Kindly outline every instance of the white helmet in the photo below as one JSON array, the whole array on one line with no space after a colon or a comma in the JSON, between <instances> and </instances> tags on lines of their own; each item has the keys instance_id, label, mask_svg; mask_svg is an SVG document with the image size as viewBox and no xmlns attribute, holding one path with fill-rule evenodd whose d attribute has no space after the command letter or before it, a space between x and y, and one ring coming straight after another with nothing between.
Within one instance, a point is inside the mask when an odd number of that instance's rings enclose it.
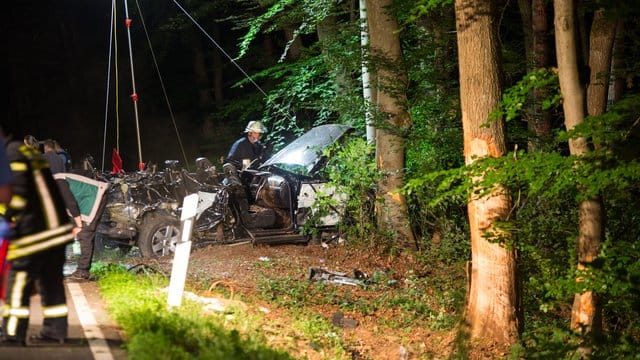
<instances>
[{"instance_id":1,"label":"white helmet","mask_svg":"<svg viewBox=\"0 0 640 360\"><path fill-rule=\"evenodd\" d=\"M267 131L266 127L259 121L250 121L247 126L245 130L245 133L251 132L258 133L266 133Z\"/></svg>"}]
</instances>

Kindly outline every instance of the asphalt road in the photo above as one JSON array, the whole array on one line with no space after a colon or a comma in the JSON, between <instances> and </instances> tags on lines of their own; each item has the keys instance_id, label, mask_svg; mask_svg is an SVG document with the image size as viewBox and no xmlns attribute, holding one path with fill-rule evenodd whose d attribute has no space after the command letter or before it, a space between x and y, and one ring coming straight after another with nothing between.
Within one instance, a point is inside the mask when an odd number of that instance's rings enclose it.
<instances>
[{"instance_id":1,"label":"asphalt road","mask_svg":"<svg viewBox=\"0 0 640 360\"><path fill-rule=\"evenodd\" d=\"M39 359L55 360L59 359L72 360L87 360L91 359L108 360L115 360L126 359L127 355L122 346L122 342L118 326L107 316L104 303L94 282L77 282L65 280L67 292L67 304L69 308L69 327L68 340L64 345L15 347L4 346L0 347L0 360L22 360ZM37 334L41 328L42 320L39 295L34 295L31 300L31 310L30 325L28 335Z\"/></svg>"}]
</instances>

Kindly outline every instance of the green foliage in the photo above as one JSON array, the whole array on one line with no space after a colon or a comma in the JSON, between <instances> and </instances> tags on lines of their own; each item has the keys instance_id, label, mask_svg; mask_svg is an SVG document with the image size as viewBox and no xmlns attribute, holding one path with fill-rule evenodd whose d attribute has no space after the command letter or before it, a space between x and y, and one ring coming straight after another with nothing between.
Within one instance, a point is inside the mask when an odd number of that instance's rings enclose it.
<instances>
[{"instance_id":1,"label":"green foliage","mask_svg":"<svg viewBox=\"0 0 640 360\"><path fill-rule=\"evenodd\" d=\"M505 121L510 121L520 116L527 110L527 105L531 100L531 91L536 90L543 90L548 96L543 98L541 104L542 110L547 110L561 105L561 98L558 75L550 69L544 68L536 69L524 76L524 78L505 90L498 109L494 110L490 115L490 120L494 120L504 118Z\"/></svg>"},{"instance_id":2,"label":"green foliage","mask_svg":"<svg viewBox=\"0 0 640 360\"><path fill-rule=\"evenodd\" d=\"M535 327L533 331L527 331L522 335L524 347L519 345L515 347L509 357L512 359L524 358L531 359L579 359L577 351L580 341L576 334L558 325L550 326Z\"/></svg>"},{"instance_id":3,"label":"green foliage","mask_svg":"<svg viewBox=\"0 0 640 360\"><path fill-rule=\"evenodd\" d=\"M452 0L419 0L415 1L412 9L410 9L409 15L406 20L408 23L416 21L421 17L434 11L442 7L452 6L455 2Z\"/></svg>"},{"instance_id":4,"label":"green foliage","mask_svg":"<svg viewBox=\"0 0 640 360\"><path fill-rule=\"evenodd\" d=\"M358 79L358 74L353 69L355 65L358 70L360 58L358 37L354 36L356 29L353 25L345 25L345 32L336 31L336 38L321 44L317 44L303 51L300 58L296 62L279 63L252 76L255 80L263 79L274 84L262 102L264 107L261 111L265 123L269 124L271 131L267 136L267 141L277 149L285 143L289 137L299 135L308 128L327 123L344 123L363 128L364 104ZM236 86L246 86L250 81L246 79L237 83ZM341 80L340 87L336 82L338 76Z\"/></svg>"},{"instance_id":5,"label":"green foliage","mask_svg":"<svg viewBox=\"0 0 640 360\"><path fill-rule=\"evenodd\" d=\"M375 233L374 208L377 184L382 175L377 169L374 157L374 146L359 137L351 137L346 142L328 150L326 155L330 160L325 169L325 174L329 180L329 185L333 186L338 194L345 194L346 203L342 212L343 216L340 227L347 234L350 243L356 244L367 239L374 239L371 235ZM318 209L317 214L321 216L326 215L337 203L329 201L326 197L321 197L319 202L315 205Z\"/></svg>"},{"instance_id":6,"label":"green foliage","mask_svg":"<svg viewBox=\"0 0 640 360\"><path fill-rule=\"evenodd\" d=\"M289 359L293 357L282 351L271 349L266 345L261 331L253 330L249 336L234 329L228 330L229 321L222 315L202 316L203 310L200 304L188 303L177 309L167 309L166 294L158 291L162 285L166 286L167 279L158 275L132 274L123 267L107 266L95 270L100 276L99 285L101 293L108 303L109 311L127 334L127 349L130 359ZM245 329L250 328L247 324L236 324L240 328Z\"/></svg>"},{"instance_id":7,"label":"green foliage","mask_svg":"<svg viewBox=\"0 0 640 360\"><path fill-rule=\"evenodd\" d=\"M291 64L279 64L254 75L254 79L269 78L278 80L277 84L267 95L262 110L263 120L271 130L267 135L266 141L277 149L283 146L288 141L287 137L300 135L309 128L331 122L335 119L335 114L329 109L322 106L335 96L335 91L331 82L327 77L322 59L316 56ZM238 82L237 86L243 86L248 80Z\"/></svg>"},{"instance_id":8,"label":"green foliage","mask_svg":"<svg viewBox=\"0 0 640 360\"><path fill-rule=\"evenodd\" d=\"M252 42L255 41L260 33L270 33L282 29L293 30L293 37L289 39L281 56L280 61L284 60L291 45L302 35L314 33L317 25L321 23L335 12L340 10L336 8L341 2L334 0L305 0L299 1L283 0L261 2L260 6L269 6L267 10L244 22L242 26L248 28L239 45L240 51L237 57L239 59L245 56Z\"/></svg>"},{"instance_id":9,"label":"green foliage","mask_svg":"<svg viewBox=\"0 0 640 360\"><path fill-rule=\"evenodd\" d=\"M579 343L568 327L569 307L574 294L593 290L600 298L603 308L606 341L594 344L598 357L609 358L611 353L626 358L640 343L640 333L634 319L639 316L640 293L637 286L640 257L637 234L640 229L640 218L631 210L639 207L640 162L634 145L638 135L637 119L640 114L637 96L632 96L614 105L604 116L587 118L583 123L571 131L558 133L557 143L577 138L586 138L595 146L593 150L581 156L569 156L556 152L514 152L500 158L477 159L473 164L449 170L434 171L410 180L404 190L411 196L430 188L435 190L427 204L432 208L484 196L501 184L514 201L509 218L499 224L511 234L519 255L519 271L523 276L523 294L526 330L523 336L525 346L519 349L529 358L572 358ZM607 221L604 243L597 261L585 270L577 270L575 244L578 228L578 203L595 196L603 196ZM584 281L575 282L578 277Z\"/></svg>"},{"instance_id":10,"label":"green foliage","mask_svg":"<svg viewBox=\"0 0 640 360\"><path fill-rule=\"evenodd\" d=\"M570 132L561 132L537 153L515 151L499 159L479 159L471 166L464 166L462 129L457 80L455 28L452 1L396 1L392 10L399 21L403 55L402 67L411 81L398 89L407 94L406 110L412 115L413 127L406 137L406 165L407 185L402 189L407 196L414 232L419 235L420 255L426 263L459 265L470 257L466 204L469 199L481 197L500 186L511 195L513 206L508 217L499 223L512 237L518 253L518 269L523 278L525 329L522 356L544 358L572 358L578 339L568 329L569 308L573 294L586 288L594 290L604 301L605 328L610 332L610 346L597 344L595 352L599 357L629 358L640 337L636 321L638 317L638 237L640 220L637 215L640 182L637 121L640 98L630 97L610 108L605 115L587 120ZM281 64L259 75L266 79L275 79L277 83L269 94L265 116L281 133L295 133L313 124L332 121L362 124L364 109L360 93L360 55L358 28L338 22L334 34L320 46L309 46L295 64ZM553 126L560 127L562 118L555 112L561 101L557 75L551 69L539 69L523 76L526 67L517 5L510 3L501 8L501 39L507 88L500 105L488 120L506 119L509 143L526 144L531 138L526 126L535 109L551 110ZM308 288L284 279L282 284L268 284L288 306L299 306L300 301L323 301L368 314L390 303L412 315L400 316L390 326L409 326L412 317L429 317L443 328L448 326L450 310L423 304L430 301L415 294L386 293L378 304L367 302L346 291L334 291L318 284ZM367 177L348 164L375 166L372 159L362 162L358 154L371 154L371 150L337 155L333 181L356 202L349 204L347 224L350 240L371 239L376 178ZM607 217L605 243L602 249L601 260L586 272L576 272L575 238L577 233L579 201L602 194ZM293 30L297 35L310 29L336 9L330 1L304 1L289 5L286 12L270 10L270 19L261 18L262 23ZM632 91L637 71L637 38L634 26L626 40L632 44L624 76ZM586 138L594 150L580 157L566 156L567 139ZM369 69L398 65L365 56ZM327 196L318 200L318 209L336 206ZM458 297L459 293L444 291L431 296ZM545 98L534 104L531 95L534 91ZM318 17L309 16L302 7L316 10ZM579 275L588 280L577 285L575 278ZM317 298L308 298L307 293L317 291Z\"/></svg>"},{"instance_id":11,"label":"green foliage","mask_svg":"<svg viewBox=\"0 0 640 360\"><path fill-rule=\"evenodd\" d=\"M292 0L282 0L274 2L267 11L259 16L251 22L248 32L244 35L240 44L240 51L237 57L238 59L243 57L246 53L251 42L255 40L261 29L265 27L268 22L273 20L273 18L282 13L295 1Z\"/></svg>"}]
</instances>

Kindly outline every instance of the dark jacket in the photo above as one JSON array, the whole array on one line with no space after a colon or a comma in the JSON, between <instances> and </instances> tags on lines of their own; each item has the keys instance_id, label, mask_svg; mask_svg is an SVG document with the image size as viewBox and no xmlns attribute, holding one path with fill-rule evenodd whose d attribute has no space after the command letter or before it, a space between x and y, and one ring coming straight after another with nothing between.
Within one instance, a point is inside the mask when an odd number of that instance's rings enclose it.
<instances>
[{"instance_id":1,"label":"dark jacket","mask_svg":"<svg viewBox=\"0 0 640 360\"><path fill-rule=\"evenodd\" d=\"M61 157L56 153L52 151L48 151L43 154L44 158L46 159L49 164L49 167L52 174L61 173L61 172L65 172L65 163L62 157Z\"/></svg>"},{"instance_id":2,"label":"dark jacket","mask_svg":"<svg viewBox=\"0 0 640 360\"><path fill-rule=\"evenodd\" d=\"M242 159L250 159L253 164L261 163L263 159L264 153L264 146L259 142L252 143L248 140L247 136L243 136L243 137L237 140L231 147L228 155L226 161L234 165L238 169L242 168Z\"/></svg>"}]
</instances>

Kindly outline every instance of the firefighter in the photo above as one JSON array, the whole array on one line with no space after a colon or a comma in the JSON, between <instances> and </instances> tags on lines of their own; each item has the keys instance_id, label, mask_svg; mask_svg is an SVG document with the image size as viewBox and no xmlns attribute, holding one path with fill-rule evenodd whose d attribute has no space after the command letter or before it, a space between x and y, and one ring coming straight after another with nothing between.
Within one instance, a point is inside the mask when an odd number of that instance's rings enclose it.
<instances>
[{"instance_id":1,"label":"firefighter","mask_svg":"<svg viewBox=\"0 0 640 360\"><path fill-rule=\"evenodd\" d=\"M252 167L257 168L262 161L266 150L260 141L261 135L267 131L266 127L259 121L250 121L246 127L243 136L233 143L226 158L223 168L226 178L224 183L230 185L231 192L233 201L235 201L239 208L243 223L248 228L254 228L261 227L262 224L258 215L250 211L247 192L238 174L239 169L245 170Z\"/></svg>"},{"instance_id":2,"label":"firefighter","mask_svg":"<svg viewBox=\"0 0 640 360\"><path fill-rule=\"evenodd\" d=\"M68 330L68 311L63 280L63 267L65 260L65 247L81 229L74 227L67 216L62 198L45 160L38 150L16 141L7 144L7 155L14 178L12 199L1 215L9 222L11 231L7 259L9 263L3 319L3 344L22 346L29 344L64 344ZM38 334L26 339L29 322L30 298L37 281L41 297L43 318L42 331Z\"/></svg>"},{"instance_id":3,"label":"firefighter","mask_svg":"<svg viewBox=\"0 0 640 360\"><path fill-rule=\"evenodd\" d=\"M225 162L233 164L238 169L243 169L250 167L256 168L263 160L265 153L264 145L260 141L261 136L267 131L266 127L259 121L250 121L245 129L243 136L233 143L230 149Z\"/></svg>"}]
</instances>

